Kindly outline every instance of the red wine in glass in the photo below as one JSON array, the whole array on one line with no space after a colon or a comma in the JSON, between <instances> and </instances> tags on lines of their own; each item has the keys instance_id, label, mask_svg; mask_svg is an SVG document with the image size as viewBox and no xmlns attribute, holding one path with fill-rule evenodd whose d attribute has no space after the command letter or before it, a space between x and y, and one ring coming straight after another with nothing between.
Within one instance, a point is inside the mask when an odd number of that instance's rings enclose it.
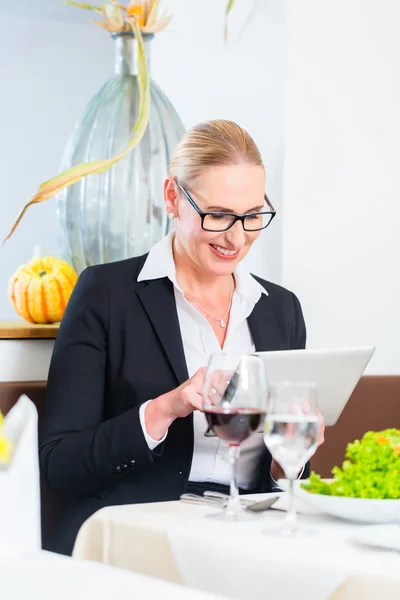
<instances>
[{"instance_id":1,"label":"red wine in glass","mask_svg":"<svg viewBox=\"0 0 400 600\"><path fill-rule=\"evenodd\" d=\"M255 518L249 513L242 510L239 498L239 463L241 443L251 436L263 423L267 406L267 397L268 389L263 362L257 355L236 355L222 352L213 354L210 358L205 376L203 391L203 410L209 426L204 435L209 438L209 429L229 445L228 455L231 468L230 494L227 505L223 512L211 516L225 521L241 521Z\"/></svg>"},{"instance_id":2,"label":"red wine in glass","mask_svg":"<svg viewBox=\"0 0 400 600\"><path fill-rule=\"evenodd\" d=\"M214 408L207 408L205 415L208 423L218 437L224 440L230 445L239 445L257 430L264 421L265 417L265 413L257 409L247 408L228 408L216 407Z\"/></svg>"}]
</instances>

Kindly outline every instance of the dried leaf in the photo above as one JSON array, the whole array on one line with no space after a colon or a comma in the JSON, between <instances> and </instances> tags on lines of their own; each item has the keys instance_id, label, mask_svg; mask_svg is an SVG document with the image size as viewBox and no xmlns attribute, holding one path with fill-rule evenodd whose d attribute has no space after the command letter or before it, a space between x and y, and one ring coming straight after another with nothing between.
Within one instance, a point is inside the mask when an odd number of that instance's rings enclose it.
<instances>
[{"instance_id":1,"label":"dried leaf","mask_svg":"<svg viewBox=\"0 0 400 600\"><path fill-rule=\"evenodd\" d=\"M97 26L102 28L103 29L108 31L108 27L106 23L103 21L92 20L91 23Z\"/></svg>"},{"instance_id":2,"label":"dried leaf","mask_svg":"<svg viewBox=\"0 0 400 600\"><path fill-rule=\"evenodd\" d=\"M142 27L142 32L145 33L158 33L167 27L170 22L172 18L172 15L166 15L161 17L155 22L153 26L146 26Z\"/></svg>"},{"instance_id":3,"label":"dried leaf","mask_svg":"<svg viewBox=\"0 0 400 600\"><path fill-rule=\"evenodd\" d=\"M147 22L150 10L150 0L142 0L143 9L144 23L147 24Z\"/></svg>"},{"instance_id":4,"label":"dried leaf","mask_svg":"<svg viewBox=\"0 0 400 600\"><path fill-rule=\"evenodd\" d=\"M102 12L100 7L92 4L76 2L71 0L60 0L63 2L71 6L82 9L91 11Z\"/></svg>"},{"instance_id":5,"label":"dried leaf","mask_svg":"<svg viewBox=\"0 0 400 600\"><path fill-rule=\"evenodd\" d=\"M225 13L227 17L232 9L234 4L234 0L229 0L227 5Z\"/></svg>"},{"instance_id":6,"label":"dried leaf","mask_svg":"<svg viewBox=\"0 0 400 600\"><path fill-rule=\"evenodd\" d=\"M112 166L118 162L138 145L142 138L146 130L148 124L150 111L150 80L148 71L143 38L137 24L134 19L132 25L135 37L138 43L138 84L140 97L138 117L133 129L133 134L126 149L119 154L109 159L99 160L74 166L53 178L41 184L37 192L24 207L18 216L9 233L3 242L3 245L12 235L16 229L28 208L34 204L40 203L52 197L63 189L73 184L78 182L83 178L92 174L104 173Z\"/></svg>"},{"instance_id":7,"label":"dried leaf","mask_svg":"<svg viewBox=\"0 0 400 600\"><path fill-rule=\"evenodd\" d=\"M102 10L103 14L108 26L109 31L114 32L119 32L123 30L125 23L125 19L124 15L120 9L116 5L111 2L105 2L102 6Z\"/></svg>"},{"instance_id":8,"label":"dried leaf","mask_svg":"<svg viewBox=\"0 0 400 600\"><path fill-rule=\"evenodd\" d=\"M225 15L224 34L224 39L225 43L227 41L228 31L228 18L229 14L232 9L234 4L234 0L229 0L227 6L226 5Z\"/></svg>"},{"instance_id":9,"label":"dried leaf","mask_svg":"<svg viewBox=\"0 0 400 600\"><path fill-rule=\"evenodd\" d=\"M148 17L145 23L147 27L151 27L155 22L156 21L159 7L159 0L150 0L149 12Z\"/></svg>"}]
</instances>

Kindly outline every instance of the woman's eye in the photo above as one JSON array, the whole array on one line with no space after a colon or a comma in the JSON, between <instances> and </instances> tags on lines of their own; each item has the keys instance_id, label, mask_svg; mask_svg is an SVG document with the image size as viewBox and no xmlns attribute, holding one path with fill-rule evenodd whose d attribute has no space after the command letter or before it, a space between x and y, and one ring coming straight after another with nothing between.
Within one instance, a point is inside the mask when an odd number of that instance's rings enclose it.
<instances>
[{"instance_id":1,"label":"woman's eye","mask_svg":"<svg viewBox=\"0 0 400 600\"><path fill-rule=\"evenodd\" d=\"M208 216L214 219L215 220L219 220L229 218L229 215L219 214L209 214Z\"/></svg>"}]
</instances>

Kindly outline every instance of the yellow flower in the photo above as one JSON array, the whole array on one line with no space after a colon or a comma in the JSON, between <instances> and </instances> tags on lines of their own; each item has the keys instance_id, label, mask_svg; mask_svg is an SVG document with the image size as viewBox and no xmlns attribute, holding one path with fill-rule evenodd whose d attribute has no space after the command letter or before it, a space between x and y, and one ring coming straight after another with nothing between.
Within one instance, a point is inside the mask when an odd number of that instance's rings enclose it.
<instances>
[{"instance_id":1,"label":"yellow flower","mask_svg":"<svg viewBox=\"0 0 400 600\"><path fill-rule=\"evenodd\" d=\"M0 463L7 464L9 463L12 455L12 445L11 441L4 437L0 435Z\"/></svg>"},{"instance_id":2,"label":"yellow flower","mask_svg":"<svg viewBox=\"0 0 400 600\"><path fill-rule=\"evenodd\" d=\"M127 14L136 18L139 27L143 27L144 25L144 12L143 5L140 3L136 3L134 4L130 4L127 9Z\"/></svg>"},{"instance_id":3,"label":"yellow flower","mask_svg":"<svg viewBox=\"0 0 400 600\"><path fill-rule=\"evenodd\" d=\"M11 458L13 446L11 441L6 438L2 435L1 429L3 424L4 417L0 411L0 463L8 464Z\"/></svg>"}]
</instances>

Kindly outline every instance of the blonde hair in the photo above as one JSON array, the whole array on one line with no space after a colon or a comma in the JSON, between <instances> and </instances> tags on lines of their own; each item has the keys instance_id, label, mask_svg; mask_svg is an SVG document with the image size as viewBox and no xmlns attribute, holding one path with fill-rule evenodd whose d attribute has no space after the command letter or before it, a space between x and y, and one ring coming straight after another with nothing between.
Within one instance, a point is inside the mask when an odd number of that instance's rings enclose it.
<instances>
[{"instance_id":1,"label":"blonde hair","mask_svg":"<svg viewBox=\"0 0 400 600\"><path fill-rule=\"evenodd\" d=\"M264 167L261 155L256 144L248 132L232 121L224 120L209 120L194 126L184 134L171 156L168 174L178 180L181 185L188 186L198 177L205 168L212 166L224 166L244 163Z\"/></svg>"}]
</instances>

